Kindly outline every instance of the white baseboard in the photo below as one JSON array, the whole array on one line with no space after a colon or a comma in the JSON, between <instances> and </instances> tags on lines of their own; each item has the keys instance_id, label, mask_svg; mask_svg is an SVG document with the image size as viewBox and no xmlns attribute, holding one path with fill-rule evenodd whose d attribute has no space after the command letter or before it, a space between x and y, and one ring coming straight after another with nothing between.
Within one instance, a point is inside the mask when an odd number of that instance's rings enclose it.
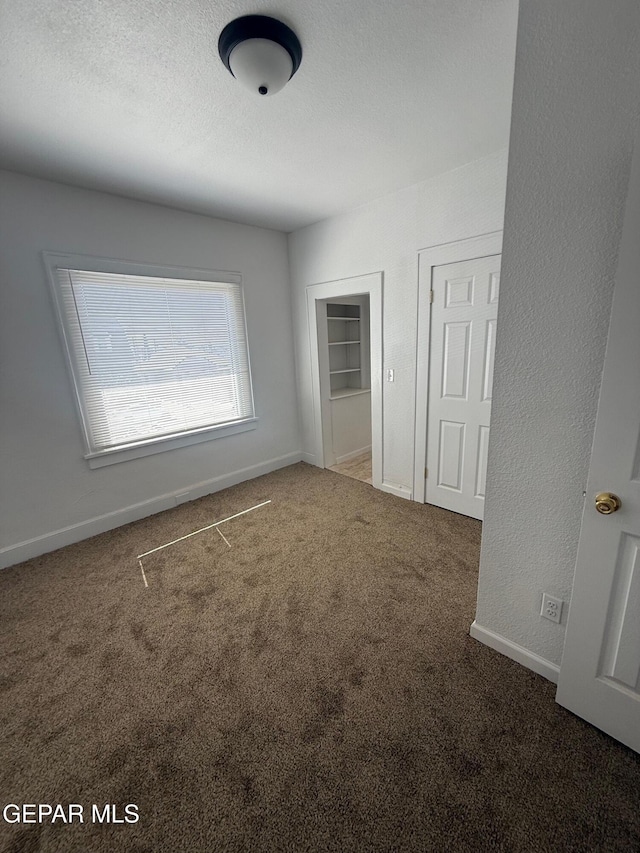
<instances>
[{"instance_id":1,"label":"white baseboard","mask_svg":"<svg viewBox=\"0 0 640 853\"><path fill-rule=\"evenodd\" d=\"M341 456L336 457L336 464L340 464L350 460L371 451L371 445L356 450L348 453Z\"/></svg>"},{"instance_id":2,"label":"white baseboard","mask_svg":"<svg viewBox=\"0 0 640 853\"><path fill-rule=\"evenodd\" d=\"M0 570L43 554L171 508L185 502L193 500L301 461L302 455L299 451L276 458L183 488L73 525L0 549Z\"/></svg>"},{"instance_id":3,"label":"white baseboard","mask_svg":"<svg viewBox=\"0 0 640 853\"><path fill-rule=\"evenodd\" d=\"M403 499L412 500L412 490L406 486L390 483L386 481L383 481L380 486L380 490L394 495Z\"/></svg>"},{"instance_id":4,"label":"white baseboard","mask_svg":"<svg viewBox=\"0 0 640 853\"><path fill-rule=\"evenodd\" d=\"M470 634L473 638L533 671L554 683L558 682L560 667L517 644L479 625L475 620L470 628Z\"/></svg>"},{"instance_id":5,"label":"white baseboard","mask_svg":"<svg viewBox=\"0 0 640 853\"><path fill-rule=\"evenodd\" d=\"M304 452L302 452L300 456L301 461L311 465L318 466L318 463L315 454Z\"/></svg>"}]
</instances>

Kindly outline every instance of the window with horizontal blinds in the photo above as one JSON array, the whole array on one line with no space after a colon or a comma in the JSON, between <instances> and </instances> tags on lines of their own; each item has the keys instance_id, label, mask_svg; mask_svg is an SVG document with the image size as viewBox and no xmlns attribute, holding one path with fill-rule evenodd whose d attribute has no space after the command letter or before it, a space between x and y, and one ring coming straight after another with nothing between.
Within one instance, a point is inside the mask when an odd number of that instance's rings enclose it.
<instances>
[{"instance_id":1,"label":"window with horizontal blinds","mask_svg":"<svg viewBox=\"0 0 640 853\"><path fill-rule=\"evenodd\" d=\"M89 454L97 454L240 422L254 415L242 290L240 284L93 271L58 267L55 271L58 296Z\"/></svg>"}]
</instances>

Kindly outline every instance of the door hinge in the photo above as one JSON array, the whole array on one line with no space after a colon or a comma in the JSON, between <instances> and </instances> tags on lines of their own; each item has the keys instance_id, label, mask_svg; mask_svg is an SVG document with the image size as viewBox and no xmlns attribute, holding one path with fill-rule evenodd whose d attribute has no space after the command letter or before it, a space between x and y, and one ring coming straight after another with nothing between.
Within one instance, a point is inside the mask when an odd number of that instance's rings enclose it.
<instances>
[{"instance_id":1,"label":"door hinge","mask_svg":"<svg viewBox=\"0 0 640 853\"><path fill-rule=\"evenodd\" d=\"M434 302L434 291L432 290L430 290L429 295L429 302L432 303Z\"/></svg>"},{"instance_id":2,"label":"door hinge","mask_svg":"<svg viewBox=\"0 0 640 853\"><path fill-rule=\"evenodd\" d=\"M424 478L427 479L428 475L428 470L426 466L424 469Z\"/></svg>"}]
</instances>

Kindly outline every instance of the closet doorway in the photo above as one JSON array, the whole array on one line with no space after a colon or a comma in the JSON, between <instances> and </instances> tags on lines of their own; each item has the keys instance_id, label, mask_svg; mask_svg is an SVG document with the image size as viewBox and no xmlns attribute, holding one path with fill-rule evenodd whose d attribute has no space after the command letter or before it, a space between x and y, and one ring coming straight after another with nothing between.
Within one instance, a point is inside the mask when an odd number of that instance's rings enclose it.
<instances>
[{"instance_id":1,"label":"closet doorway","mask_svg":"<svg viewBox=\"0 0 640 853\"><path fill-rule=\"evenodd\" d=\"M307 298L313 380L316 457L319 465L370 483L380 489L382 477L382 392L381 387L382 299L382 278L380 273L311 286L307 290Z\"/></svg>"},{"instance_id":2,"label":"closet doorway","mask_svg":"<svg viewBox=\"0 0 640 853\"><path fill-rule=\"evenodd\" d=\"M317 301L319 354L324 353L326 357L320 357L320 382L322 399L328 397L330 429L323 431L325 465L335 472L371 484L371 409L369 319L369 295L353 296Z\"/></svg>"}]
</instances>

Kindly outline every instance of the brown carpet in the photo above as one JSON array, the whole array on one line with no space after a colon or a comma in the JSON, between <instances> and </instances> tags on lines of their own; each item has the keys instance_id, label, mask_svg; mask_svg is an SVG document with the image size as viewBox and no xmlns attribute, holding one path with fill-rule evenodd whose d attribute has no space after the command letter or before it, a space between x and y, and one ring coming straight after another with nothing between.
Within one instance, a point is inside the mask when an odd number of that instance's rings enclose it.
<instances>
[{"instance_id":1,"label":"brown carpet","mask_svg":"<svg viewBox=\"0 0 640 853\"><path fill-rule=\"evenodd\" d=\"M467 633L474 614L481 524L439 509L406 502L339 475L300 464L0 572L2 761L0 771L1 803L83 804L85 824L8 825L0 819L0 849L5 853L176 853L344 851L636 851L640 850L640 757L554 704L554 686L471 639ZM214 529L145 559L146 588L134 555L270 498L273 504L223 525L230 549ZM91 824L91 805L116 804L119 820L125 804L137 804L141 820L134 824Z\"/></svg>"}]
</instances>

